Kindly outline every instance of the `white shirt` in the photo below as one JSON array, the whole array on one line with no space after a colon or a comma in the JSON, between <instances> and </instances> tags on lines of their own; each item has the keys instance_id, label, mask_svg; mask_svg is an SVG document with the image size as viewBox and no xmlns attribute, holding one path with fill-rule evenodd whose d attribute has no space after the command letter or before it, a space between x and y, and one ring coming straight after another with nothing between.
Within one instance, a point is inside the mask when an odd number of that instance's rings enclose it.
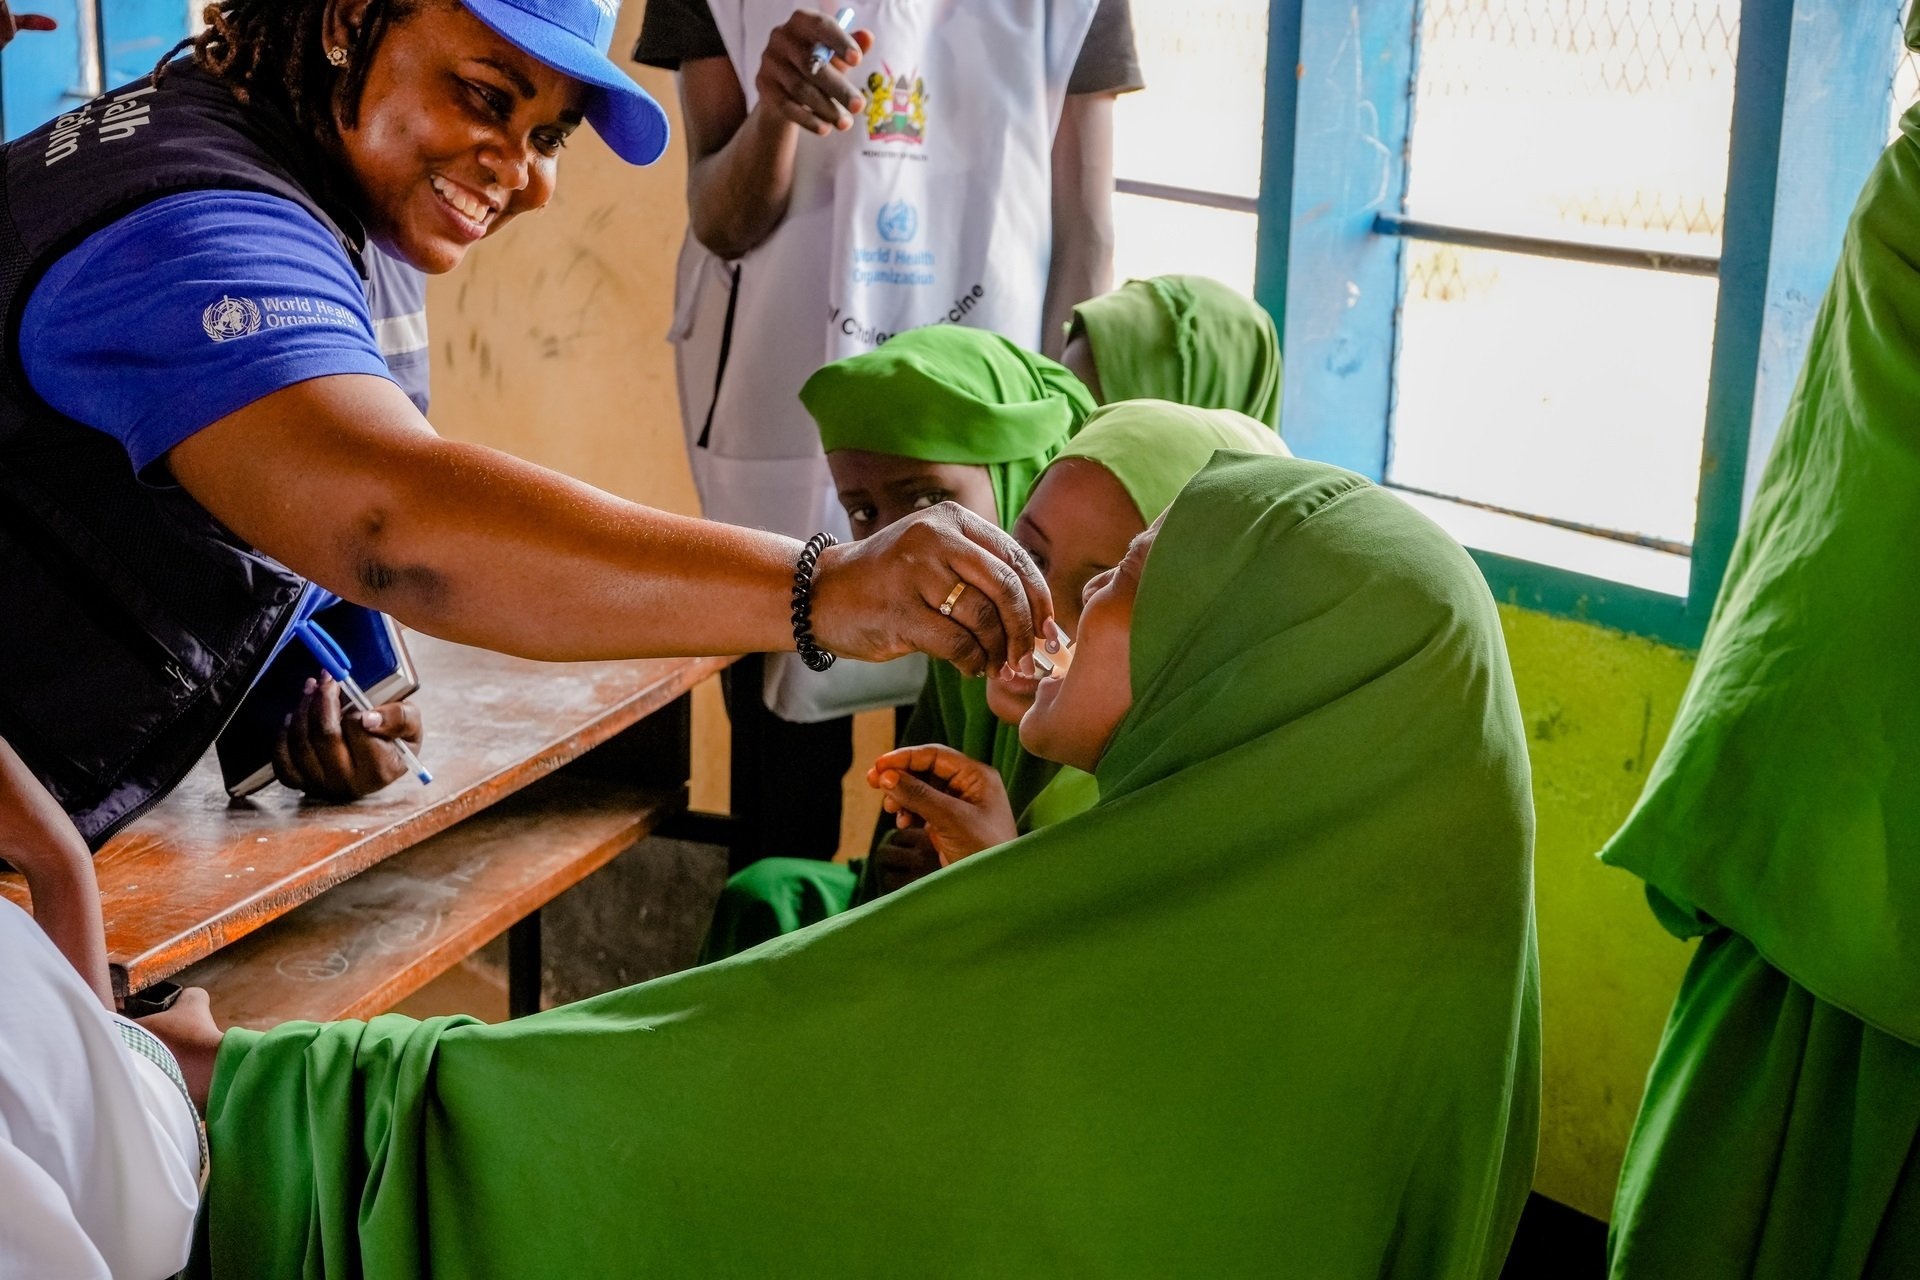
<instances>
[{"instance_id":1,"label":"white shirt","mask_svg":"<svg viewBox=\"0 0 1920 1280\"><path fill-rule=\"evenodd\" d=\"M174 1075L159 1064L172 1061L150 1034L108 1012L24 910L0 899L0 1280L147 1280L172 1276L186 1266L201 1187L203 1150L199 1118Z\"/></svg>"}]
</instances>

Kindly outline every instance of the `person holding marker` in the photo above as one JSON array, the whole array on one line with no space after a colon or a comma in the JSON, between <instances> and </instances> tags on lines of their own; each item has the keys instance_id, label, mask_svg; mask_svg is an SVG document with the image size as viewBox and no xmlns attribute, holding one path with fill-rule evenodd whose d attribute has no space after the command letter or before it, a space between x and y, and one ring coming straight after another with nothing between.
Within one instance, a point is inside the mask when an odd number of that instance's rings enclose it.
<instances>
[{"instance_id":1,"label":"person holding marker","mask_svg":"<svg viewBox=\"0 0 1920 1280\"><path fill-rule=\"evenodd\" d=\"M817 435L797 392L817 367L871 350L897 332L933 323L957 323L998 333L1029 349L1057 356L1073 306L1111 286L1112 107L1115 95L1141 87L1128 0L983 0L934 4L876 0L831 15L784 0L650 0L634 57L678 73L688 137L690 230L681 254L674 333L689 459L707 517L800 536L818 527L849 536ZM747 836L753 855L831 856L839 841L840 780L852 761L849 712L910 702L924 679L919 663L878 670L851 663L816 681L786 656L732 674L752 687L729 698L732 715L755 717L769 760L750 772L768 788L749 798Z\"/></svg>"},{"instance_id":2,"label":"person holding marker","mask_svg":"<svg viewBox=\"0 0 1920 1280\"><path fill-rule=\"evenodd\" d=\"M665 113L606 56L617 8L607 0L220 0L183 56L18 139L0 152L12 233L0 246L0 311L17 340L0 355L0 731L94 848L168 792L205 751L294 617L309 581L431 634L531 657L555 660L786 649L879 660L920 649L983 671L1027 652L1052 611L1043 580L1024 553L993 525L948 505L856 547L814 542L802 578L799 540L651 511L492 450L440 438L394 380L367 315L367 246L431 274L456 269L472 245L553 198L561 151L583 121L631 163L655 160L668 142ZM970 588L949 616L938 608L961 581Z\"/></svg>"}]
</instances>

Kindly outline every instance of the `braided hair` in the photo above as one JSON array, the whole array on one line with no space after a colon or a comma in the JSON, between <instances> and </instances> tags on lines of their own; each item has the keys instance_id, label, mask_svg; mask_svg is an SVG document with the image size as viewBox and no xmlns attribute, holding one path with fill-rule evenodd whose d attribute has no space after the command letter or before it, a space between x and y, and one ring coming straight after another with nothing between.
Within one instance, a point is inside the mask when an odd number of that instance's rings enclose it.
<instances>
[{"instance_id":1,"label":"braided hair","mask_svg":"<svg viewBox=\"0 0 1920 1280\"><path fill-rule=\"evenodd\" d=\"M198 67L225 81L236 98L243 103L262 98L287 110L299 127L321 140L337 140L340 126L355 126L366 75L374 54L390 27L413 11L413 0L368 0L346 67L335 67L326 58L324 26L331 0L215 0L202 11L206 30L172 47L156 67L153 80L158 84L169 62L184 49Z\"/></svg>"}]
</instances>

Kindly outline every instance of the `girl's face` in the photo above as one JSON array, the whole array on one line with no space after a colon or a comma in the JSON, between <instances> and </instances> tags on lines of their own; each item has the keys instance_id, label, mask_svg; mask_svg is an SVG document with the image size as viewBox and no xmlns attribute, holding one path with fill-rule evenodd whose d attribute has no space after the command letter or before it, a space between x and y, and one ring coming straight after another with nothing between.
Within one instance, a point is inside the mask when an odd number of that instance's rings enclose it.
<instances>
[{"instance_id":1,"label":"girl's face","mask_svg":"<svg viewBox=\"0 0 1920 1280\"><path fill-rule=\"evenodd\" d=\"M523 213L541 208L554 196L558 154L583 117L588 87L537 61L498 36L453 0L422 0L413 11L396 16L375 50L353 127L340 127L342 157L360 186L370 235L392 254L428 273L443 273L459 264L469 247ZM355 32L368 0L341 0L327 20L327 45L356 50Z\"/></svg>"},{"instance_id":2,"label":"girl's face","mask_svg":"<svg viewBox=\"0 0 1920 1280\"><path fill-rule=\"evenodd\" d=\"M842 448L826 455L855 540L867 537L916 511L953 500L986 520L999 523L990 472L984 465L927 462L895 455Z\"/></svg>"},{"instance_id":3,"label":"girl's face","mask_svg":"<svg viewBox=\"0 0 1920 1280\"><path fill-rule=\"evenodd\" d=\"M1032 754L1092 773L1131 706L1130 655L1131 623L1140 577L1160 523L1135 538L1118 565L1087 582L1074 658L1065 675L1042 678L1030 709L1020 724L1021 745Z\"/></svg>"},{"instance_id":4,"label":"girl's face","mask_svg":"<svg viewBox=\"0 0 1920 1280\"><path fill-rule=\"evenodd\" d=\"M1082 594L1089 580L1117 565L1145 526L1131 497L1108 469L1086 458L1068 457L1053 464L1037 482L1012 531L1046 577L1060 626L1072 637L1079 637ZM1039 684L1037 678L1018 675L1006 678L996 674L988 679L987 700L990 710L1005 723L1017 724L1031 706Z\"/></svg>"}]
</instances>

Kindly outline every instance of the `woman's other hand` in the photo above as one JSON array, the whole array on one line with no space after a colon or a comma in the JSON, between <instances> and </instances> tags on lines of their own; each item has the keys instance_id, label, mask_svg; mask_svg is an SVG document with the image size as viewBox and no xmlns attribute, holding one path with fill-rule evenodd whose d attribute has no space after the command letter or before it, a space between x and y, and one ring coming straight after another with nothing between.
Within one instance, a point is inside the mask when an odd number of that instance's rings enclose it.
<instances>
[{"instance_id":1,"label":"woman's other hand","mask_svg":"<svg viewBox=\"0 0 1920 1280\"><path fill-rule=\"evenodd\" d=\"M203 1114L206 1109L215 1060L224 1035L213 1019L208 994L203 988L184 988L171 1008L138 1020L138 1025L160 1039L177 1061L191 1097Z\"/></svg>"},{"instance_id":2,"label":"woman's other hand","mask_svg":"<svg viewBox=\"0 0 1920 1280\"><path fill-rule=\"evenodd\" d=\"M933 745L900 748L881 755L868 773L868 783L883 792L882 808L895 815L900 828L923 826L942 866L1014 839L1019 831L999 772L947 746Z\"/></svg>"},{"instance_id":3,"label":"woman's other hand","mask_svg":"<svg viewBox=\"0 0 1920 1280\"><path fill-rule=\"evenodd\" d=\"M822 552L814 575L812 625L817 643L831 653L867 660L887 660L917 650L945 660L971 676L1030 661L1037 625L1052 616L1052 603L1043 576L1020 544L989 522L953 502L944 502L857 541ZM966 585L945 617L939 610L961 583Z\"/></svg>"},{"instance_id":4,"label":"woman's other hand","mask_svg":"<svg viewBox=\"0 0 1920 1280\"><path fill-rule=\"evenodd\" d=\"M399 738L417 751L422 741L422 719L418 707L406 702L387 703L363 714L346 705L340 685L326 675L308 682L299 705L287 718L274 754L275 775L282 784L322 800L346 801L365 796L390 784L408 770L394 741Z\"/></svg>"},{"instance_id":5,"label":"woman's other hand","mask_svg":"<svg viewBox=\"0 0 1920 1280\"><path fill-rule=\"evenodd\" d=\"M796 9L790 18L772 31L755 77L760 107L819 137L851 127L855 116L866 108L866 97L842 72L858 64L874 38L865 30L847 33L830 16L808 9ZM823 46L832 54L830 61L811 71L815 46Z\"/></svg>"},{"instance_id":6,"label":"woman's other hand","mask_svg":"<svg viewBox=\"0 0 1920 1280\"><path fill-rule=\"evenodd\" d=\"M6 0L0 0L0 50L9 45L18 31L53 31L58 25L52 17L36 13L13 13Z\"/></svg>"}]
</instances>

